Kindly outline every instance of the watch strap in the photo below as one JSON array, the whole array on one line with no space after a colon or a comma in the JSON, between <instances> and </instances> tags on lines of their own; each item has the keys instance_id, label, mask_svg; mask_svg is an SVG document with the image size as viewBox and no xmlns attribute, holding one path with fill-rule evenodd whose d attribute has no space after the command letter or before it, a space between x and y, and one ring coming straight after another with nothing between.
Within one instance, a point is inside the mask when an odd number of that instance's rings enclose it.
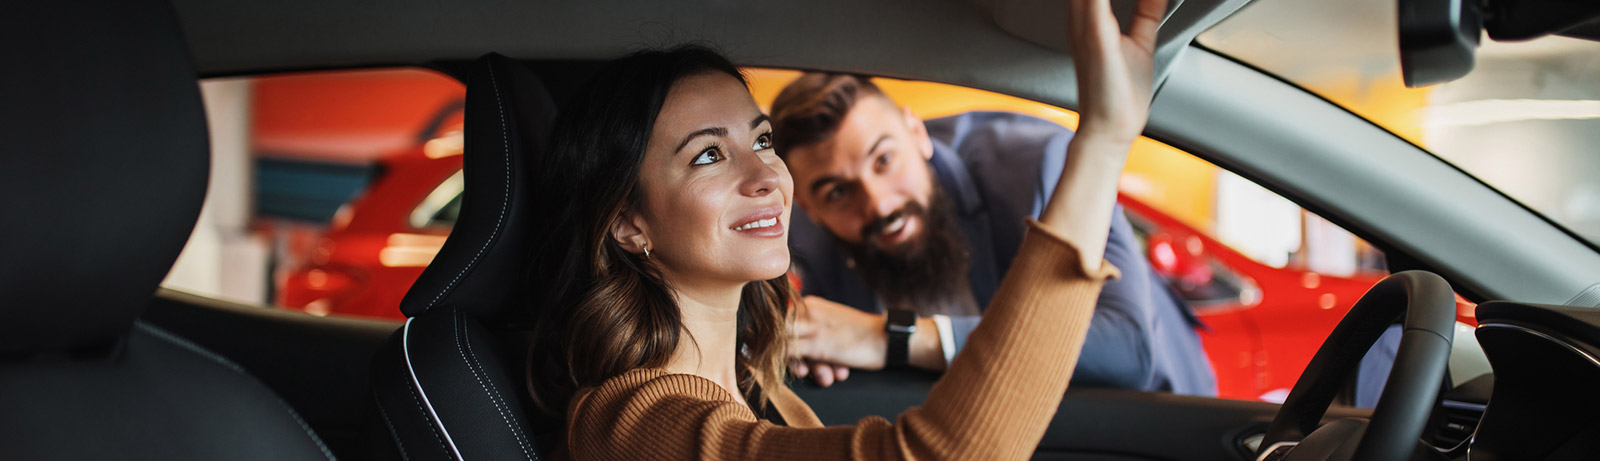
<instances>
[{"instance_id":1,"label":"watch strap","mask_svg":"<svg viewBox=\"0 0 1600 461\"><path fill-rule=\"evenodd\" d=\"M898 309L890 309L886 314L885 332L887 333L887 350L885 364L886 368L905 367L909 366L909 345L911 337L916 330L917 316L913 311Z\"/></svg>"}]
</instances>

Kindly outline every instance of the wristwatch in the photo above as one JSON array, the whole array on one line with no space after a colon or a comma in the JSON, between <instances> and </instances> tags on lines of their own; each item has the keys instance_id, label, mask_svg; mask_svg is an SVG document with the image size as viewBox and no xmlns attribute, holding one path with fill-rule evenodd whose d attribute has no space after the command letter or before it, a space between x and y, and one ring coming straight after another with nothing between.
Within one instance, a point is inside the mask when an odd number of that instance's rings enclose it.
<instances>
[{"instance_id":1,"label":"wristwatch","mask_svg":"<svg viewBox=\"0 0 1600 461\"><path fill-rule=\"evenodd\" d=\"M885 368L904 367L909 366L909 345L911 337L917 328L917 315L914 311L899 309L889 309L886 315L885 331L887 335L887 348Z\"/></svg>"}]
</instances>

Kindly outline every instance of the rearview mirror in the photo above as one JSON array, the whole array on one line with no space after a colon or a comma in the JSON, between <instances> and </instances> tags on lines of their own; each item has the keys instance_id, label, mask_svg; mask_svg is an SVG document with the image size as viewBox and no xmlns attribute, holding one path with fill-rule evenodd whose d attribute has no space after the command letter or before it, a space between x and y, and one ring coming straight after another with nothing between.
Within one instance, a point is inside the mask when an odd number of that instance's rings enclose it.
<instances>
[{"instance_id":1,"label":"rearview mirror","mask_svg":"<svg viewBox=\"0 0 1600 461\"><path fill-rule=\"evenodd\" d=\"M1470 72L1474 64L1474 53L1484 32L1495 41L1516 41L1534 39L1551 33L1592 40L1600 40L1600 2L1567 0L1398 0L1399 39L1402 74L1407 87L1417 87L1454 80Z\"/></svg>"},{"instance_id":2,"label":"rearview mirror","mask_svg":"<svg viewBox=\"0 0 1600 461\"><path fill-rule=\"evenodd\" d=\"M1482 31L1481 14L1476 0L1399 0L1399 38L1401 65L1404 82L1407 87L1417 87L1454 80L1466 75L1473 68L1475 51Z\"/></svg>"}]
</instances>

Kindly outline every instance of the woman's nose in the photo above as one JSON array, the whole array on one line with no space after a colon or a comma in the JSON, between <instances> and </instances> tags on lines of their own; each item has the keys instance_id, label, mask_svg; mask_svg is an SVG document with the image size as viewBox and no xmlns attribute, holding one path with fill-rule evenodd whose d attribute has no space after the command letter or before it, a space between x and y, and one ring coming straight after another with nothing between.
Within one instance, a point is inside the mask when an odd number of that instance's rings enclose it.
<instances>
[{"instance_id":1,"label":"woman's nose","mask_svg":"<svg viewBox=\"0 0 1600 461\"><path fill-rule=\"evenodd\" d=\"M757 154L752 154L744 159L743 171L745 175L745 179L741 186L741 193L748 196L757 197L769 194L777 190L781 183L781 174L775 169L779 166L771 165Z\"/></svg>"}]
</instances>

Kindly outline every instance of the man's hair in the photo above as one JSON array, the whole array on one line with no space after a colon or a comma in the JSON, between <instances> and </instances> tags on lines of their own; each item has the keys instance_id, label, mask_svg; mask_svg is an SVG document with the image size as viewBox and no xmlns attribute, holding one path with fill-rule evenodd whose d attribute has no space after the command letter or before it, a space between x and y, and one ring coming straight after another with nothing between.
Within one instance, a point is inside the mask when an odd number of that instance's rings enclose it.
<instances>
[{"instance_id":1,"label":"man's hair","mask_svg":"<svg viewBox=\"0 0 1600 461\"><path fill-rule=\"evenodd\" d=\"M778 155L786 160L790 149L818 143L835 134L844 118L862 97L874 95L884 97L884 93L865 76L849 74L811 72L802 75L784 88L772 103L770 114L774 124L774 146Z\"/></svg>"}]
</instances>

